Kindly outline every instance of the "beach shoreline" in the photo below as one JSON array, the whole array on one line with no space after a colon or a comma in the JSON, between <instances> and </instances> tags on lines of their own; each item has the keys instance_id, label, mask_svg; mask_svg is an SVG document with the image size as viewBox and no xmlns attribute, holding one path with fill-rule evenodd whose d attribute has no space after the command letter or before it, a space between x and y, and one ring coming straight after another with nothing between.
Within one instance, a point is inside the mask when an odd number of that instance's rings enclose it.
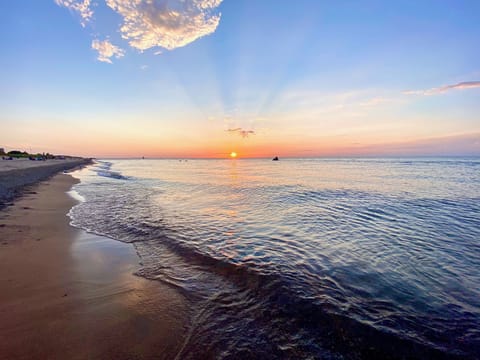
<instances>
[{"instance_id":1,"label":"beach shoreline","mask_svg":"<svg viewBox=\"0 0 480 360\"><path fill-rule=\"evenodd\" d=\"M0 359L67 358L71 359L130 358L174 358L181 348L188 325L188 304L186 299L171 287L133 275L139 264L139 259L132 245L88 233L71 226L67 214L76 201L67 194L77 180L67 174L58 174L32 186L10 206L0 211L0 351Z\"/></svg>"},{"instance_id":2,"label":"beach shoreline","mask_svg":"<svg viewBox=\"0 0 480 360\"><path fill-rule=\"evenodd\" d=\"M33 185L40 181L45 180L58 173L64 171L70 171L76 168L84 166L92 163L92 159L86 158L71 158L67 159L51 159L43 161L32 161L28 159L20 159L4 160L0 161L0 208L22 194L26 187Z\"/></svg>"}]
</instances>

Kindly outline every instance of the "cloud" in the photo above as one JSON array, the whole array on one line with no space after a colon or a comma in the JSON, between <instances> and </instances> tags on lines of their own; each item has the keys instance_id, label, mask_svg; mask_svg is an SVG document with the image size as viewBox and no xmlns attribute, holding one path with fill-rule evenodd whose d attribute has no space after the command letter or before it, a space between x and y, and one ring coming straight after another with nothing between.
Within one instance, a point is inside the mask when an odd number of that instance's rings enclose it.
<instances>
[{"instance_id":1,"label":"cloud","mask_svg":"<svg viewBox=\"0 0 480 360\"><path fill-rule=\"evenodd\" d=\"M106 4L123 17L123 23L120 29L123 38L127 40L132 47L140 50L144 50L154 47L161 47L170 50L184 46L215 31L219 23L221 14L214 10L221 4L222 0L106 0Z\"/></svg>"},{"instance_id":2,"label":"cloud","mask_svg":"<svg viewBox=\"0 0 480 360\"><path fill-rule=\"evenodd\" d=\"M410 95L427 95L427 96L445 93L451 90L459 90L476 88L480 88L480 81L470 81L468 82L462 82L455 84L449 85L423 90L412 90L404 91L403 94Z\"/></svg>"},{"instance_id":3,"label":"cloud","mask_svg":"<svg viewBox=\"0 0 480 360\"><path fill-rule=\"evenodd\" d=\"M252 130L245 130L241 128L236 128L232 129L228 129L227 131L233 133L235 133L239 135L244 138L246 138L251 135L253 135L256 133Z\"/></svg>"},{"instance_id":4,"label":"cloud","mask_svg":"<svg viewBox=\"0 0 480 360\"><path fill-rule=\"evenodd\" d=\"M219 24L221 15L217 10L223 0L105 0L106 5L120 15L121 21L120 31L123 39L127 40L130 46L141 51L157 47L170 50L187 45L200 38L215 32ZM83 27L92 20L94 15L93 6L98 4L93 0L53 0L56 4L79 14L80 22ZM111 57L122 57L126 52L108 42L94 40L91 47L99 52L98 60L111 63ZM157 49L153 54L161 55L163 50Z\"/></svg>"},{"instance_id":5,"label":"cloud","mask_svg":"<svg viewBox=\"0 0 480 360\"><path fill-rule=\"evenodd\" d=\"M76 12L80 15L80 22L83 28L89 22L93 16L93 11L90 6L92 0L54 0L57 5L62 6Z\"/></svg>"},{"instance_id":6,"label":"cloud","mask_svg":"<svg viewBox=\"0 0 480 360\"><path fill-rule=\"evenodd\" d=\"M109 40L99 41L101 40L93 40L91 45L93 49L98 51L98 55L97 59L103 62L112 63L111 59L112 57L119 58L124 56L125 51L117 46L113 45Z\"/></svg>"}]
</instances>

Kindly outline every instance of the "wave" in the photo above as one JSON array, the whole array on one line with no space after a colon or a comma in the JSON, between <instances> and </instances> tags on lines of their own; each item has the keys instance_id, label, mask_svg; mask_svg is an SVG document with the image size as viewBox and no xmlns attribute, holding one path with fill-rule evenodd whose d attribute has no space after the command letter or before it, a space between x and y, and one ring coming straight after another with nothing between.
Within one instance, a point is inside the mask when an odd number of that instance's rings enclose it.
<instances>
[{"instance_id":1,"label":"wave","mask_svg":"<svg viewBox=\"0 0 480 360\"><path fill-rule=\"evenodd\" d=\"M137 275L166 283L182 291L192 303L192 322L186 342L178 358L193 359L201 352L205 358L355 358L479 358L480 352L480 316L475 265L480 263L479 249L477 245L479 198L407 196L355 189L316 189L303 185L250 183L244 186L223 181L219 186L213 182L193 183L186 178L179 181L124 177L119 170L118 175L127 181L80 183L74 187L87 200L71 210L72 224L95 233L133 244L142 261ZM112 163L102 162L93 170L101 177L111 172Z\"/></svg>"},{"instance_id":2,"label":"wave","mask_svg":"<svg viewBox=\"0 0 480 360\"><path fill-rule=\"evenodd\" d=\"M151 226L145 223L133 225L118 224L113 232L99 233L120 240L133 243L141 260L141 267L135 274L149 279L163 282L179 289L195 304L194 308L200 318L193 322L189 342L185 345L180 358L193 359L199 350L209 349L216 358L225 358L243 356L250 358L306 358L310 357L336 358L340 355L350 358L438 358L468 358L478 344L474 334L468 334L469 329L475 329L479 323L474 314L468 314L459 309L458 320L463 324L461 328L445 329L442 319L424 318L411 314L411 318L391 316L396 311L395 305L388 301L372 300L368 306L377 310L377 322L366 322L361 320L362 316L358 309L350 305L345 289L349 287L325 275L314 284L317 296L312 297L311 292L305 292L297 277L277 273L253 263L235 264L224 259L213 257L177 241L169 230L161 226ZM464 341L468 344L463 351L451 351L447 345L460 331L464 331ZM234 343L225 331L225 327L233 327L236 332ZM367 296L359 287L355 291L357 296ZM401 321L409 323L409 331L403 331L408 327ZM426 339L435 339L435 343Z\"/></svg>"},{"instance_id":3,"label":"wave","mask_svg":"<svg viewBox=\"0 0 480 360\"><path fill-rule=\"evenodd\" d=\"M130 178L126 176L123 176L120 172L112 171L111 168L113 164L113 163L105 161L99 161L97 160L96 162L98 165L94 167L95 171L98 176L110 178L120 180L129 180Z\"/></svg>"},{"instance_id":4,"label":"wave","mask_svg":"<svg viewBox=\"0 0 480 360\"><path fill-rule=\"evenodd\" d=\"M316 288L319 297L313 298L294 285L298 279L285 277L280 274L263 272L248 264L235 264L200 253L165 236L150 242L136 242L135 246L142 259L142 267L136 274L154 280L159 280L183 290L185 295L194 298L199 319L193 322L192 335L179 358L194 359L199 350L211 349L218 358L240 357L253 358L336 358L340 355L350 358L377 358L388 359L421 358L449 359L466 357L466 353L450 351L446 348L391 328L393 324L382 323L380 312L378 324L370 324L357 320L353 308L348 311L341 311L338 294L342 286L326 276ZM385 313L395 311L391 303L378 301L377 308L382 306ZM451 340L450 334L444 333L436 338L437 342L448 344ZM462 317L466 329L476 326L475 318L469 319ZM233 344L225 332L229 330L236 332ZM158 255L152 259L152 252ZM432 327L431 332L437 333Z\"/></svg>"}]
</instances>

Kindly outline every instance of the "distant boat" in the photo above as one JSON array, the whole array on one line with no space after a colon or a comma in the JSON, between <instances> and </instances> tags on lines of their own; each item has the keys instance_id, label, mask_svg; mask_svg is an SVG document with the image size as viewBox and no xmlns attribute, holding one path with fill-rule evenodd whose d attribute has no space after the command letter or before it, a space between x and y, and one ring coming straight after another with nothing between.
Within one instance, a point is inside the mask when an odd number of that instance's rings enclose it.
<instances>
[{"instance_id":1,"label":"distant boat","mask_svg":"<svg viewBox=\"0 0 480 360\"><path fill-rule=\"evenodd\" d=\"M279 159L276 155L272 160L273 161L279 161Z\"/></svg>"}]
</instances>

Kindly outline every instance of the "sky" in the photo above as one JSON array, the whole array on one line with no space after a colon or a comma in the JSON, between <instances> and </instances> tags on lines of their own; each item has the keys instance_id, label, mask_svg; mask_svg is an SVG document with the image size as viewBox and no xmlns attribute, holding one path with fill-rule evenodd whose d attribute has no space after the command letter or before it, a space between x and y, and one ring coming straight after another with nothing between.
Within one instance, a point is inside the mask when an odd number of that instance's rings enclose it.
<instances>
[{"instance_id":1,"label":"sky","mask_svg":"<svg viewBox=\"0 0 480 360\"><path fill-rule=\"evenodd\" d=\"M480 156L480 1L418 0L413 1L225 0L26 0L0 2L0 148L95 157L226 157L234 150L239 157L390 156Z\"/></svg>"}]
</instances>

